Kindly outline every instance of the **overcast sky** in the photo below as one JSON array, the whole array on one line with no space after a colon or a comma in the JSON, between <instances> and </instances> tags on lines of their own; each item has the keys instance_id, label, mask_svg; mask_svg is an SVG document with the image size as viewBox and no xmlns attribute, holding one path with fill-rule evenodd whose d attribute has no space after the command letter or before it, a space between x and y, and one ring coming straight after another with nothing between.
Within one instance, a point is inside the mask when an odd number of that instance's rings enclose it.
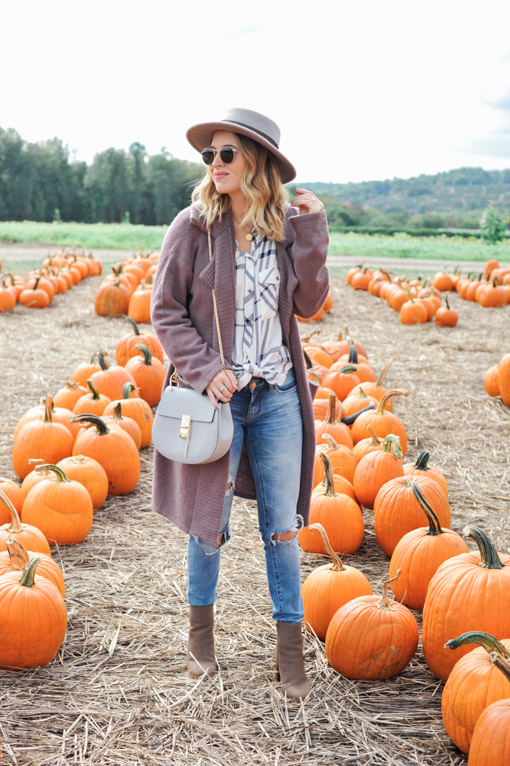
<instances>
[{"instance_id":1,"label":"overcast sky","mask_svg":"<svg viewBox=\"0 0 510 766\"><path fill-rule=\"evenodd\" d=\"M221 119L228 107L237 106L263 111L281 126L281 149L297 167L298 181L342 182L416 176L466 166L500 169L510 166L510 4L505 0L486 0L474 3L456 0L349 0L294 0L215 1L89 0L85 2L16 0L2 3L0 14L0 128L15 128L26 141L35 142L58 136L68 147L72 157L90 162L95 154L111 146L127 149L132 141L140 141L151 155L165 148L176 157L193 161L199 157L185 139L186 128L197 122Z\"/></svg>"}]
</instances>

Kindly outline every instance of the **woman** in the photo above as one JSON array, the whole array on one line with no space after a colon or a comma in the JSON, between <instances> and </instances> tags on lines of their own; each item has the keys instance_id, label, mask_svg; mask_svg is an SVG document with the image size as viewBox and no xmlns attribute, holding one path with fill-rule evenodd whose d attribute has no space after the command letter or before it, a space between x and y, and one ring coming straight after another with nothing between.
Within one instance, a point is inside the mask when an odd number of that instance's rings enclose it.
<instances>
[{"instance_id":1,"label":"woman","mask_svg":"<svg viewBox=\"0 0 510 766\"><path fill-rule=\"evenodd\" d=\"M231 109L224 120L196 125L187 131L188 140L201 153L208 171L193 192L193 205L180 213L170 226L163 243L152 296L152 323L171 361L166 381L176 368L183 384L208 395L212 402L230 402L235 431L230 452L214 463L195 465L175 463L155 452L153 496L154 508L188 533L188 596L190 619L187 665L192 677L217 671L213 634L213 614L221 550L230 537L229 518L234 494L258 500L259 529L264 543L268 583L277 627L277 674L289 698L304 698L310 690L303 663L301 625L304 610L301 598L297 531L308 518L315 444L311 393L306 374L295 314L306 317L315 315L328 293L327 254L329 233L323 204L311 192L299 189L290 207L283 184L295 178L295 169L279 150L280 129L272 120L248 109ZM226 368L222 368L213 310L212 289L216 297ZM211 233L213 259L209 259L207 231Z\"/></svg>"}]
</instances>

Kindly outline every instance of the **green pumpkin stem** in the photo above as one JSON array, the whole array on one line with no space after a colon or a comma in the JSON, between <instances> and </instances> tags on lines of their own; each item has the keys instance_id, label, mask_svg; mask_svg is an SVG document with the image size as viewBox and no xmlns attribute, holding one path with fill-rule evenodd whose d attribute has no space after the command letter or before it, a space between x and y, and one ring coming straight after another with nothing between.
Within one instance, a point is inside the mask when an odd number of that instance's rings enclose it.
<instances>
[{"instance_id":1,"label":"green pumpkin stem","mask_svg":"<svg viewBox=\"0 0 510 766\"><path fill-rule=\"evenodd\" d=\"M480 553L481 558L480 567L490 569L502 569L505 565L501 561L495 548L485 532L476 526L466 526L463 530L463 535L471 538L477 543Z\"/></svg>"},{"instance_id":2,"label":"green pumpkin stem","mask_svg":"<svg viewBox=\"0 0 510 766\"><path fill-rule=\"evenodd\" d=\"M347 374L353 372L355 373L357 369L358 368L348 364L341 368L339 372L342 374Z\"/></svg>"},{"instance_id":3,"label":"green pumpkin stem","mask_svg":"<svg viewBox=\"0 0 510 766\"><path fill-rule=\"evenodd\" d=\"M89 414L85 413L80 415L75 416L70 419L70 422L89 422L96 426L97 432L99 436L109 433L109 430L105 422L99 417L93 414Z\"/></svg>"},{"instance_id":4,"label":"green pumpkin stem","mask_svg":"<svg viewBox=\"0 0 510 766\"><path fill-rule=\"evenodd\" d=\"M121 398L128 399L129 399L131 391L136 391L136 387L132 382L128 381L123 386L123 397Z\"/></svg>"},{"instance_id":5,"label":"green pumpkin stem","mask_svg":"<svg viewBox=\"0 0 510 766\"><path fill-rule=\"evenodd\" d=\"M135 348L139 350L143 353L144 359L144 364L147 365L151 365L152 363L152 357L151 353L149 349L145 344L141 343L137 343L136 345L135 343Z\"/></svg>"},{"instance_id":6,"label":"green pumpkin stem","mask_svg":"<svg viewBox=\"0 0 510 766\"><path fill-rule=\"evenodd\" d=\"M322 461L324 465L324 477L325 489L322 494L328 496L337 496L334 487L334 482L332 466L331 462L326 452L319 452L319 456Z\"/></svg>"},{"instance_id":7,"label":"green pumpkin stem","mask_svg":"<svg viewBox=\"0 0 510 766\"><path fill-rule=\"evenodd\" d=\"M431 536L443 534L438 517L424 496L419 486L415 481L411 480L410 485L414 495L418 503L428 519L429 527L427 534Z\"/></svg>"},{"instance_id":8,"label":"green pumpkin stem","mask_svg":"<svg viewBox=\"0 0 510 766\"><path fill-rule=\"evenodd\" d=\"M362 414L368 411L375 409L375 405L373 401L370 401L366 406L354 413L343 418L341 418L340 422L346 425L350 425Z\"/></svg>"},{"instance_id":9,"label":"green pumpkin stem","mask_svg":"<svg viewBox=\"0 0 510 766\"><path fill-rule=\"evenodd\" d=\"M87 384L92 393L92 399L95 400L99 400L100 398L100 394L99 392L92 382L91 379L87 379Z\"/></svg>"},{"instance_id":10,"label":"green pumpkin stem","mask_svg":"<svg viewBox=\"0 0 510 766\"><path fill-rule=\"evenodd\" d=\"M42 555L36 555L31 557L24 569L22 576L20 580L20 584L26 587L31 587L34 585L36 570L38 566L42 559Z\"/></svg>"},{"instance_id":11,"label":"green pumpkin stem","mask_svg":"<svg viewBox=\"0 0 510 766\"><path fill-rule=\"evenodd\" d=\"M102 370L105 371L109 369L110 367L105 358L105 357L108 353L104 351L100 351L98 354L98 362Z\"/></svg>"},{"instance_id":12,"label":"green pumpkin stem","mask_svg":"<svg viewBox=\"0 0 510 766\"><path fill-rule=\"evenodd\" d=\"M65 473L59 466L51 464L42 464L35 467L36 474L44 471L53 473L57 476L52 481L64 482L70 482Z\"/></svg>"},{"instance_id":13,"label":"green pumpkin stem","mask_svg":"<svg viewBox=\"0 0 510 766\"><path fill-rule=\"evenodd\" d=\"M332 558L333 562L331 567L331 571L345 571L345 567L337 553L332 548L325 529L322 524L317 522L310 525L309 530L317 530L321 535L325 551Z\"/></svg>"},{"instance_id":14,"label":"green pumpkin stem","mask_svg":"<svg viewBox=\"0 0 510 766\"><path fill-rule=\"evenodd\" d=\"M454 650L462 646L469 644L476 644L481 646L489 653L494 652L506 659L510 659L510 653L503 644L492 635L482 631L467 631L455 638L450 640L445 643L445 647Z\"/></svg>"},{"instance_id":15,"label":"green pumpkin stem","mask_svg":"<svg viewBox=\"0 0 510 766\"><path fill-rule=\"evenodd\" d=\"M349 346L349 355L348 362L354 364L358 364L358 354L356 348L354 344L354 340L351 339Z\"/></svg>"},{"instance_id":16,"label":"green pumpkin stem","mask_svg":"<svg viewBox=\"0 0 510 766\"><path fill-rule=\"evenodd\" d=\"M129 321L131 324L133 328L133 333L138 336L141 334L137 324L136 323L131 317L126 317L127 321Z\"/></svg>"},{"instance_id":17,"label":"green pumpkin stem","mask_svg":"<svg viewBox=\"0 0 510 766\"><path fill-rule=\"evenodd\" d=\"M403 454L401 450L399 437L393 434L388 434L383 440L382 446L382 450L386 452L391 453L397 458L402 458Z\"/></svg>"},{"instance_id":18,"label":"green pumpkin stem","mask_svg":"<svg viewBox=\"0 0 510 766\"><path fill-rule=\"evenodd\" d=\"M428 451L422 451L418 456L414 465L414 469L415 468L422 471L429 471L428 462L430 455Z\"/></svg>"}]
</instances>

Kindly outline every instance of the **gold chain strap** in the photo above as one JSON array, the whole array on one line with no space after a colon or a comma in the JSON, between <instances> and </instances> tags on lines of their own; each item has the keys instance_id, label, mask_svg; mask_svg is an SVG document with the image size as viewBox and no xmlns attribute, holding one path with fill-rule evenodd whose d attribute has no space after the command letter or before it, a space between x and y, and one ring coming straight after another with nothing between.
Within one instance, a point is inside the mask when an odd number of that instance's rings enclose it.
<instances>
[{"instance_id":1,"label":"gold chain strap","mask_svg":"<svg viewBox=\"0 0 510 766\"><path fill-rule=\"evenodd\" d=\"M220 354L221 358L222 366L225 370L226 365L225 364L222 341L222 338L220 328L218 312L216 299L214 289L212 289L213 304L219 344ZM212 253L211 236L210 231L208 231L209 260L212 261Z\"/></svg>"}]
</instances>

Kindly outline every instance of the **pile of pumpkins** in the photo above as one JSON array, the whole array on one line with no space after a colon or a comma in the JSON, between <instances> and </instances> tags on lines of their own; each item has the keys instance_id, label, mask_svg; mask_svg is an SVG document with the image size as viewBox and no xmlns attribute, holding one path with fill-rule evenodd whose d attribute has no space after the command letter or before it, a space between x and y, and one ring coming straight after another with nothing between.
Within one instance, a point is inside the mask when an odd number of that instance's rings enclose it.
<instances>
[{"instance_id":1,"label":"pile of pumpkins","mask_svg":"<svg viewBox=\"0 0 510 766\"><path fill-rule=\"evenodd\" d=\"M447 289L436 277L431 285L429 280L412 279L405 276L398 277L383 269L373 269L366 267L357 266L350 269L347 274L347 282L356 290L366 290L376 297L384 298L390 307L399 313L400 322L407 325L414 324L423 324L434 319L437 326L456 326L458 319L458 313L449 306L448 296L445 297L445 306L442 305L442 292Z\"/></svg>"},{"instance_id":2,"label":"pile of pumpkins","mask_svg":"<svg viewBox=\"0 0 510 766\"><path fill-rule=\"evenodd\" d=\"M298 531L299 542L304 551L329 555L333 561L311 572L302 585L307 628L323 641L329 665L349 679L378 680L391 678L404 670L418 647L419 633L416 619L411 610L423 610L422 644L425 661L433 673L446 683L443 693L443 720L448 734L461 750L468 752L477 719L489 704L506 698L506 722L510 713L510 682L503 671L510 658L510 614L504 596L510 597L510 556L498 553L484 531L474 526L465 527L462 534L475 540L480 552L471 553L463 537L451 529L447 481L439 469L430 465L428 452L421 453L414 464L403 462L407 447L407 434L402 420L393 412L392 399L407 392L382 386L389 363L377 378L362 344L351 339L314 344L309 337L302 343L309 363L308 376L320 384L315 402L317 448L309 527ZM376 541L390 560L383 596L374 595L369 581L359 569L343 564L338 553L354 553L364 540L363 508L373 511ZM510 763L507 743L507 760L492 760L492 764ZM393 590L395 600L388 597L388 586Z\"/></svg>"},{"instance_id":3,"label":"pile of pumpkins","mask_svg":"<svg viewBox=\"0 0 510 766\"><path fill-rule=\"evenodd\" d=\"M150 333L141 333L135 322L129 318L133 331L119 339L115 351L117 365L109 365L101 351L90 362L78 365L66 386L25 413L16 426L12 456L14 470L22 484L0 477L0 609L3 637L0 648L0 666L22 668L46 665L56 654L65 636L66 620L63 574L51 557L50 543L73 544L82 542L91 530L95 510L103 506L108 495L124 495L135 489L140 473L140 450L151 444L153 409L159 401L164 383L163 351L158 339Z\"/></svg>"},{"instance_id":4,"label":"pile of pumpkins","mask_svg":"<svg viewBox=\"0 0 510 766\"><path fill-rule=\"evenodd\" d=\"M151 444L153 415L152 408L159 404L164 382L163 350L159 341L153 334L141 333L136 323L129 319L133 329L116 344L116 365L109 365L104 352L99 352L90 362L78 365L67 384L52 396L47 396L23 415L15 428L12 455L13 468L20 480L23 503L20 509L22 521L38 526L48 538L62 544L82 542L90 531L93 510L102 507L108 495L126 495L136 487L140 473L140 450ZM7 521L4 514L0 509L0 523ZM51 503L43 492L43 488L51 497ZM49 512L53 502L55 513Z\"/></svg>"},{"instance_id":5,"label":"pile of pumpkins","mask_svg":"<svg viewBox=\"0 0 510 766\"><path fill-rule=\"evenodd\" d=\"M500 360L499 363L488 368L484 378L484 385L487 392L491 397L500 397L506 406L510 408L510 353L506 353Z\"/></svg>"},{"instance_id":6,"label":"pile of pumpkins","mask_svg":"<svg viewBox=\"0 0 510 766\"><path fill-rule=\"evenodd\" d=\"M137 323L151 323L150 306L153 279L156 272L159 253L145 253L141 250L137 255L117 263L112 268L112 273L104 278L97 291L94 304L95 312L101 316L119 316L125 313Z\"/></svg>"},{"instance_id":7,"label":"pile of pumpkins","mask_svg":"<svg viewBox=\"0 0 510 766\"><path fill-rule=\"evenodd\" d=\"M458 312L450 308L448 294L454 290L464 299L479 302L482 307L494 307L503 306L510 302L510 268L501 268L496 260L488 260L484 266L484 272L475 278L461 274L459 269L451 274L443 270L436 272L432 280L411 279L405 276L397 276L384 269L373 269L369 267L355 266L347 272L347 282L356 290L365 290L377 297L385 299L391 308L398 312L401 324L416 324L425 323L433 319L438 326L456 326L458 322ZM442 296L445 292L445 306L442 305Z\"/></svg>"},{"instance_id":8,"label":"pile of pumpkins","mask_svg":"<svg viewBox=\"0 0 510 766\"><path fill-rule=\"evenodd\" d=\"M47 308L52 302L55 295L65 293L86 277L100 275L102 270L101 262L93 258L91 253L87 256L84 252L78 253L74 247L69 253L64 250L60 253L53 255L48 254L39 268L31 271L23 278L9 273L0 275L0 312L13 310L17 303L28 308Z\"/></svg>"}]
</instances>

